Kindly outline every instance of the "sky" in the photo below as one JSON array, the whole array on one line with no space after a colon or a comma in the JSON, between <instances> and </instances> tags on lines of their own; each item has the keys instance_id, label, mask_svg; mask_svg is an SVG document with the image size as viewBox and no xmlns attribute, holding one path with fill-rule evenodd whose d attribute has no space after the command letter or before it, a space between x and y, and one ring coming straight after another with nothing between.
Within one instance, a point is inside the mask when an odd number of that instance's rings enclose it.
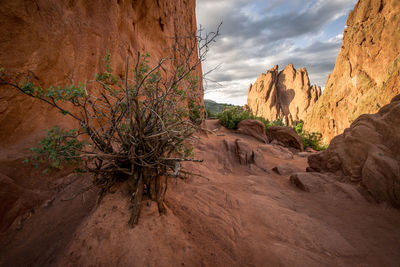
<instances>
[{"instance_id":1,"label":"sky","mask_svg":"<svg viewBox=\"0 0 400 267\"><path fill-rule=\"evenodd\" d=\"M214 31L222 21L220 35L211 48L203 65L203 72L218 68L209 74L205 83L205 99L210 99L220 103L227 103L239 105L246 104L249 85L255 81L258 76L278 64L281 71L286 65L292 63L296 69L306 67L309 75L311 84L316 84L324 88L328 76L334 67L337 56L341 46L347 15L354 7L357 0L196 0L197 24L202 26L207 31Z\"/></svg>"}]
</instances>

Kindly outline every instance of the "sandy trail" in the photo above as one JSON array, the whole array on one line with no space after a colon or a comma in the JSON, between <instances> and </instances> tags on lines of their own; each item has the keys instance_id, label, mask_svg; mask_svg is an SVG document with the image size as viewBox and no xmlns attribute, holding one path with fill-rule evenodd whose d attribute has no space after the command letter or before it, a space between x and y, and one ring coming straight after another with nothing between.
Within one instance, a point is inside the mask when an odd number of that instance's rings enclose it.
<instances>
[{"instance_id":1,"label":"sandy trail","mask_svg":"<svg viewBox=\"0 0 400 267\"><path fill-rule=\"evenodd\" d=\"M207 178L192 176L186 180L169 180L167 195L167 216L159 216L154 203L144 202L139 225L132 230L126 225L129 218L128 201L123 190L107 196L99 207L89 213L93 198L89 196L84 210L80 199L67 207L57 198L52 205L37 212L0 252L2 266L18 265L24 251L26 259L23 263L38 266L211 266L396 266L400 261L400 212L385 205L367 202L354 190L343 191L334 186L326 187L320 192L313 193L303 192L290 183L288 175L281 176L270 169L282 163L291 163L304 171L307 166L306 158L295 156L291 160L282 153L268 154L271 148L248 136L232 132L220 127L216 121L206 121L206 127L211 130L218 128L217 134L201 133L199 141L195 145L195 156L205 161L198 164L187 164L187 168ZM227 144L239 138L253 150L263 154L264 168L260 168L255 164L241 166L227 150ZM70 214L74 214L74 208L80 214L69 227L61 223L47 230L45 236L33 234L35 242L22 239L30 233L43 232L43 227L56 215L64 214L63 221ZM51 241L58 239L62 244L51 251Z\"/></svg>"}]
</instances>

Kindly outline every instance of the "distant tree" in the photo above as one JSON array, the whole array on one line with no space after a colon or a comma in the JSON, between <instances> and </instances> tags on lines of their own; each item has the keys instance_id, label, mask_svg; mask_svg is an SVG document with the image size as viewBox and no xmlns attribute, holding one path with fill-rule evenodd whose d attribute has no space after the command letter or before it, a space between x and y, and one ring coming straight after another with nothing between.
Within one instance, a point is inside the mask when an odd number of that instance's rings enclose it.
<instances>
[{"instance_id":1,"label":"distant tree","mask_svg":"<svg viewBox=\"0 0 400 267\"><path fill-rule=\"evenodd\" d=\"M168 177L179 177L187 172L181 169L181 161L199 161L192 158L192 150L190 139L201 119L200 84L202 77L197 76L201 62L204 61L210 45L219 34L219 30L204 35L201 30L198 35L175 39L172 56L161 59L153 66L149 66L149 54L137 54L133 67L129 69L129 63L127 57L125 76L121 78L113 73L110 53L105 56L105 71L96 75L94 81L84 84L73 84L62 87L56 86L44 88L34 82L32 75L26 74L24 80L20 81L15 78L20 76L9 73L0 68L0 83L14 87L26 95L40 100L59 110L63 115L72 117L79 125L77 129L67 130L56 127L49 130L46 137L40 142L40 146L32 149L35 155L29 160L36 164L49 163L49 168L61 168L65 163L83 166L83 171L94 173L93 186L100 187L98 203L116 182L126 182L130 185L132 208L129 223L132 227L137 224L143 197L148 197L157 202L160 214L165 213L164 200Z\"/></svg>"}]
</instances>

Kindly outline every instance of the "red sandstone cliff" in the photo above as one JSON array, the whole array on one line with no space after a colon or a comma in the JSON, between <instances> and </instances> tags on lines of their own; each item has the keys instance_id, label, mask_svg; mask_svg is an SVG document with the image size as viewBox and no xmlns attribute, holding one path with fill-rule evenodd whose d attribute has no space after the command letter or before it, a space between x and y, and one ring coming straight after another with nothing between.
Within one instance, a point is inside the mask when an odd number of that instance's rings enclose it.
<instances>
[{"instance_id":1,"label":"red sandstone cliff","mask_svg":"<svg viewBox=\"0 0 400 267\"><path fill-rule=\"evenodd\" d=\"M400 93L400 1L390 0L359 0L354 9L349 15L347 21L347 27L344 32L343 43L333 71L328 78L324 92L320 99L308 114L304 126L305 130L321 132L326 142L341 133L361 114L377 112L381 107L389 103L394 96Z\"/></svg>"},{"instance_id":2,"label":"red sandstone cliff","mask_svg":"<svg viewBox=\"0 0 400 267\"><path fill-rule=\"evenodd\" d=\"M170 54L170 47L174 42L174 36L185 36L196 31L195 0L177 1L164 0L110 1L73 0L67 1L30 1L0 1L0 67L12 72L21 73L31 71L41 86L60 85L70 83L70 77L76 82L85 82L94 79L94 75L103 70L104 63L102 59L108 50L111 54L113 67L117 74L124 76L125 58L129 55L132 63L137 52L150 52L153 63ZM35 144L39 137L45 134L43 130L54 125L65 125L71 122L46 104L28 97L12 88L0 86L0 187L0 233L8 227L19 216L28 212L52 195L57 187L53 182L65 173L43 175L40 170L32 170L29 164L23 164L22 160L27 157L27 148Z\"/></svg>"},{"instance_id":3,"label":"red sandstone cliff","mask_svg":"<svg viewBox=\"0 0 400 267\"><path fill-rule=\"evenodd\" d=\"M321 88L314 85L310 86L307 70L303 68L296 70L291 63L283 70L279 72L277 66L260 75L252 86L250 84L247 101L247 104L254 115L262 117L271 121L279 119L284 119L285 124L291 124L297 120L304 120L308 110L310 110L321 95Z\"/></svg>"},{"instance_id":4,"label":"red sandstone cliff","mask_svg":"<svg viewBox=\"0 0 400 267\"><path fill-rule=\"evenodd\" d=\"M123 77L125 56L135 57L137 51L150 53L153 61L169 54L174 36L183 36L196 31L195 0L181 1L159 0L119 1L85 1L81 0L63 1L29 1L17 0L15 1L1 1L0 6L0 51L0 67L16 72L32 71L43 86L62 85L69 82L69 78L73 78L75 82L85 82L92 79L103 67L103 56L110 51L114 70ZM60 123L63 118L44 104L29 98L10 88L0 87L0 145L5 146L23 141L24 144L42 134L41 129Z\"/></svg>"}]
</instances>

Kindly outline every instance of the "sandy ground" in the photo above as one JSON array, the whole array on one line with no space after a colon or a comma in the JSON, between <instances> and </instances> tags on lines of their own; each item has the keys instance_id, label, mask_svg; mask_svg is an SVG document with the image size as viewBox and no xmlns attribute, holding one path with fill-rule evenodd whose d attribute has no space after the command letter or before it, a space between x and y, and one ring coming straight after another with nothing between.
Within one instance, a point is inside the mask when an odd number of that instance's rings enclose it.
<instances>
[{"instance_id":1,"label":"sandy ground","mask_svg":"<svg viewBox=\"0 0 400 267\"><path fill-rule=\"evenodd\" d=\"M290 159L287 152L270 153L278 150L270 145L262 144L251 137L232 132L220 127L216 121L206 121L206 127L211 130L218 129L214 134L205 132L197 134L199 138L195 145L195 158L205 159L203 163L187 163L186 168L204 177L192 176L185 180L169 180L166 203L167 215L159 217L155 203L145 201L138 227L130 229L127 224L129 218L128 199L121 190L107 196L99 207L94 208L95 191L69 202L59 201L84 186L85 181L70 176L71 183L56 195L53 201L42 206L17 230L1 240L0 266L227 266L400 266L400 212L388 206L369 202L359 195L355 187L334 182L334 186L321 185L321 191L311 193L302 191L289 182L289 175L280 175L270 170L279 164L290 163L304 172L307 165L306 158L295 155ZM226 143L232 143L238 138L263 156L257 164L241 165L227 149ZM339 186L348 190L337 190Z\"/></svg>"}]
</instances>

